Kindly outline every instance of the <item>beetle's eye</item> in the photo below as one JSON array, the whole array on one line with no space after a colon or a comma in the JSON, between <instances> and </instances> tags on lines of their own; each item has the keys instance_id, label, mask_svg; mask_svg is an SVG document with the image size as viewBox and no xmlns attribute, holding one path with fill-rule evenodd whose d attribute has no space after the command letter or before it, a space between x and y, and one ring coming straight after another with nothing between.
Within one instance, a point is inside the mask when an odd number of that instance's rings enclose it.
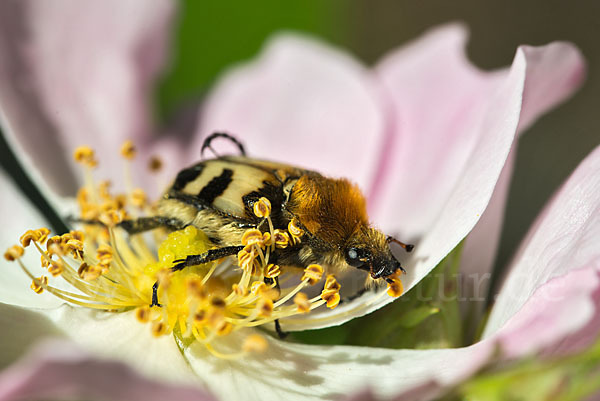
<instances>
[{"instance_id":1,"label":"beetle's eye","mask_svg":"<svg viewBox=\"0 0 600 401\"><path fill-rule=\"evenodd\" d=\"M346 251L346 262L350 265L354 267L360 267L364 265L367 261L367 256L365 251L361 249L355 248L348 248Z\"/></svg>"}]
</instances>

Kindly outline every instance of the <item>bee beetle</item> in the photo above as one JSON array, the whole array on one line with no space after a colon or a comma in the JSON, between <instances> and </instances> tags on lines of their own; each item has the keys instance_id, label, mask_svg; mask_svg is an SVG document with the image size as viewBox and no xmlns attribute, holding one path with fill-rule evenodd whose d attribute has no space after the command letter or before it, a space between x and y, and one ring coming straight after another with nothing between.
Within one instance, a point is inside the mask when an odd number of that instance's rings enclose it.
<instances>
[{"instance_id":1,"label":"bee beetle","mask_svg":"<svg viewBox=\"0 0 600 401\"><path fill-rule=\"evenodd\" d=\"M241 156L223 156L203 161L181 170L161 199L155 216L123 221L119 225L131 234L161 227L177 230L191 224L205 233L215 247L202 255L191 255L174 263L173 271L234 255L245 247L240 243L243 233L251 227L265 232L269 227L261 227L262 220L253 213L254 203L264 196L272 204L271 219L274 229L286 229L293 219L302 233L299 242L275 251L272 255L272 262L282 266L303 268L315 263L323 266L330 274L354 268L368 272L372 281L388 279L399 270L405 271L391 252L389 244L394 241L410 253L413 247L387 236L369 224L365 199L358 187L345 179L328 178L316 172L288 165L246 157L243 145L230 135L223 133L214 133L205 140L202 151L210 147L212 139L225 137L238 146ZM157 285L155 283L151 305L159 305L157 297Z\"/></svg>"}]
</instances>

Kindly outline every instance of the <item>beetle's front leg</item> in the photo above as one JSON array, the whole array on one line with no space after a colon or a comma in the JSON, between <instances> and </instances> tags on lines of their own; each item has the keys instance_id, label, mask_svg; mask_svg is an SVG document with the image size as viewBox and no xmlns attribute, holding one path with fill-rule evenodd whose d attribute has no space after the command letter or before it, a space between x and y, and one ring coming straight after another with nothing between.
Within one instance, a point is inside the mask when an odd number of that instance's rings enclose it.
<instances>
[{"instance_id":1,"label":"beetle's front leg","mask_svg":"<svg viewBox=\"0 0 600 401\"><path fill-rule=\"evenodd\" d=\"M241 245L239 246L231 246L214 249L212 249L202 254L194 255L189 255L184 259L178 259L174 261L174 266L170 268L172 272L179 271L189 266L193 266L203 264L236 254L245 247ZM157 306L162 306L158 301L158 288L159 284L157 280L152 288L152 302L150 307Z\"/></svg>"},{"instance_id":2,"label":"beetle's front leg","mask_svg":"<svg viewBox=\"0 0 600 401\"><path fill-rule=\"evenodd\" d=\"M171 269L173 272L181 270L185 268L185 267L203 264L229 256L236 254L245 247L241 245L239 246L229 246L210 250L202 254L194 255L189 255L184 259L179 259L174 261L175 265Z\"/></svg>"}]
</instances>

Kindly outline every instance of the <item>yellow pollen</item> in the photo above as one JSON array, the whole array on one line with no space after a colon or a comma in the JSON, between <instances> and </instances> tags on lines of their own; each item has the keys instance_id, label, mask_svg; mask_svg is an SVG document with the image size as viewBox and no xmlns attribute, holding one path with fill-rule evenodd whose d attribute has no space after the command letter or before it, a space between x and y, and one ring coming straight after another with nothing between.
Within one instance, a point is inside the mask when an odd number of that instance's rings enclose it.
<instances>
[{"instance_id":1,"label":"yellow pollen","mask_svg":"<svg viewBox=\"0 0 600 401\"><path fill-rule=\"evenodd\" d=\"M148 169L152 172L155 173L161 170L163 165L163 163L161 159L157 156L152 156L149 161L148 165Z\"/></svg>"},{"instance_id":2,"label":"yellow pollen","mask_svg":"<svg viewBox=\"0 0 600 401\"><path fill-rule=\"evenodd\" d=\"M134 145L132 141L128 140L123 143L121 147L120 152L123 157L128 160L132 160L135 158L136 154L136 150Z\"/></svg>"},{"instance_id":3,"label":"yellow pollen","mask_svg":"<svg viewBox=\"0 0 600 401\"><path fill-rule=\"evenodd\" d=\"M257 334L253 334L245 338L242 348L243 351L248 353L252 352L256 353L260 353L265 352L268 347L268 344L266 340L263 336Z\"/></svg>"},{"instance_id":4,"label":"yellow pollen","mask_svg":"<svg viewBox=\"0 0 600 401\"><path fill-rule=\"evenodd\" d=\"M301 313L306 313L310 312L310 303L308 297L305 293L299 292L294 298L294 303L297 307L298 312Z\"/></svg>"},{"instance_id":5,"label":"yellow pollen","mask_svg":"<svg viewBox=\"0 0 600 401\"><path fill-rule=\"evenodd\" d=\"M80 278L85 281L91 281L97 279L102 273L102 269L96 266L91 266L84 262L82 262L77 272Z\"/></svg>"},{"instance_id":6,"label":"yellow pollen","mask_svg":"<svg viewBox=\"0 0 600 401\"><path fill-rule=\"evenodd\" d=\"M395 277L394 276L391 283L388 283L388 287L387 294L392 297L398 297L402 295L403 291L403 285L400 279Z\"/></svg>"},{"instance_id":7,"label":"yellow pollen","mask_svg":"<svg viewBox=\"0 0 600 401\"><path fill-rule=\"evenodd\" d=\"M159 337L167 333L168 328L166 324L162 321L156 321L152 323L151 331L152 333L155 337Z\"/></svg>"},{"instance_id":8,"label":"yellow pollen","mask_svg":"<svg viewBox=\"0 0 600 401\"><path fill-rule=\"evenodd\" d=\"M337 281L333 275L328 275L325 283L324 288L321 294L321 298L326 302L327 307L331 309L335 308L339 304L340 298L339 293L341 286Z\"/></svg>"},{"instance_id":9,"label":"yellow pollen","mask_svg":"<svg viewBox=\"0 0 600 401\"><path fill-rule=\"evenodd\" d=\"M62 261L60 260L52 260L52 261L47 267L49 273L54 277L56 277L62 274L64 270L64 265ZM44 256L43 259L45 259Z\"/></svg>"},{"instance_id":10,"label":"yellow pollen","mask_svg":"<svg viewBox=\"0 0 600 401\"><path fill-rule=\"evenodd\" d=\"M147 204L147 197L145 192L140 188L137 188L132 191L131 196L131 201L133 205L141 209L145 207Z\"/></svg>"},{"instance_id":11,"label":"yellow pollen","mask_svg":"<svg viewBox=\"0 0 600 401\"><path fill-rule=\"evenodd\" d=\"M304 233L303 229L299 227L299 221L295 218L294 218L289 222L288 227L288 231L291 237L292 243L297 244L301 242L301 238Z\"/></svg>"},{"instance_id":12,"label":"yellow pollen","mask_svg":"<svg viewBox=\"0 0 600 401\"><path fill-rule=\"evenodd\" d=\"M262 218L267 218L270 216L271 210L271 205L270 201L266 198L262 196L259 200L254 203L253 208L254 213L257 217Z\"/></svg>"},{"instance_id":13,"label":"yellow pollen","mask_svg":"<svg viewBox=\"0 0 600 401\"><path fill-rule=\"evenodd\" d=\"M88 146L82 146L75 149L73 156L76 162L81 164L89 168L97 167L97 160L96 162L94 151Z\"/></svg>"},{"instance_id":14,"label":"yellow pollen","mask_svg":"<svg viewBox=\"0 0 600 401\"><path fill-rule=\"evenodd\" d=\"M302 280L307 280L310 285L313 285L320 281L322 277L323 273L323 268L319 265L315 264L311 264L304 270L304 274L302 278Z\"/></svg>"},{"instance_id":15,"label":"yellow pollen","mask_svg":"<svg viewBox=\"0 0 600 401\"><path fill-rule=\"evenodd\" d=\"M264 317L269 317L273 313L274 305L271 299L266 298L262 298L258 304L259 316Z\"/></svg>"},{"instance_id":16,"label":"yellow pollen","mask_svg":"<svg viewBox=\"0 0 600 401\"><path fill-rule=\"evenodd\" d=\"M24 253L24 248L18 245L14 245L10 247L9 247L4 254L4 258L9 261L14 261L20 258Z\"/></svg>"},{"instance_id":17,"label":"yellow pollen","mask_svg":"<svg viewBox=\"0 0 600 401\"><path fill-rule=\"evenodd\" d=\"M31 288L35 293L40 294L44 291L44 287L46 287L48 283L48 279L46 276L42 276L38 278L34 278L32 281Z\"/></svg>"},{"instance_id":18,"label":"yellow pollen","mask_svg":"<svg viewBox=\"0 0 600 401\"><path fill-rule=\"evenodd\" d=\"M252 245L256 244L257 245L262 246L263 242L263 235L261 231L257 229L250 229L245 231L242 237L242 245Z\"/></svg>"},{"instance_id":19,"label":"yellow pollen","mask_svg":"<svg viewBox=\"0 0 600 401\"><path fill-rule=\"evenodd\" d=\"M280 267L274 264L270 264L265 267L264 274L264 276L272 279L278 277L281 273Z\"/></svg>"},{"instance_id":20,"label":"yellow pollen","mask_svg":"<svg viewBox=\"0 0 600 401\"><path fill-rule=\"evenodd\" d=\"M287 247L290 241L290 237L289 237L288 233L282 230L276 229L274 233L274 241L276 248L282 249Z\"/></svg>"},{"instance_id":21,"label":"yellow pollen","mask_svg":"<svg viewBox=\"0 0 600 401\"><path fill-rule=\"evenodd\" d=\"M151 309L147 306L141 306L143 307L138 307L136 310L136 316L137 320L143 323L146 323L150 321L151 313Z\"/></svg>"}]
</instances>

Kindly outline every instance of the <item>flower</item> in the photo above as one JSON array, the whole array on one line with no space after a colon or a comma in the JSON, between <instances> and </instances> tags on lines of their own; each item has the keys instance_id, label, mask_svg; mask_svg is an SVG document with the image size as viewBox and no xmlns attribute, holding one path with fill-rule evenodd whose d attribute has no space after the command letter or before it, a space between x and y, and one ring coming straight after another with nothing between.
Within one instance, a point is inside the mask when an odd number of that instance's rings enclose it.
<instances>
[{"instance_id":1,"label":"flower","mask_svg":"<svg viewBox=\"0 0 600 401\"><path fill-rule=\"evenodd\" d=\"M286 34L272 41L257 61L232 70L220 80L203 107L195 141L213 131L223 129L238 134L249 145L252 156L278 158L324 172L354 178L369 197L371 217L387 232L418 241L414 255L406 261L408 273L403 283L408 290L437 265L477 225L466 243L495 243L507 181L510 176L510 153L516 133L531 123L542 112L568 96L581 81L583 65L580 54L570 44L556 43L540 48L520 47L510 70L487 73L474 69L464 57L465 31L459 26L444 26L388 56L371 71L343 52L305 38ZM487 340L467 348L426 351L312 346L288 343L269 338L269 346L264 354L226 361L213 356L197 342L184 343L166 335L157 339L133 318L134 312L103 314L59 303L45 293L35 298L22 290L29 285L8 266L3 266L0 318L3 326L2 341L18 353L46 335L62 336L96 354L122 359L156 379L199 383L226 400L243 394L246 398L336 396L371 383L378 394L389 394L432 379L449 384L471 373L489 359L495 344L505 345L510 356L522 355L579 333L595 311L589 297L597 287L595 271L585 258L573 263L563 260L561 275L545 286L550 273L540 264L540 274L529 281L525 298L517 302L501 297L487 332ZM198 156L199 143L183 143L177 136L154 141L145 100L150 83L161 65L165 33L173 6L167 1L127 3L131 9L116 13L109 2L94 3L93 13L75 2L63 1L60 6L26 1L2 6L21 16L1 25L3 32L0 53L0 97L3 129L34 180L62 214L65 202L51 192L73 195L76 181L67 150L85 141L98 151L99 175L111 176L120 144L127 137L140 144L139 162L147 162L158 149L164 155L166 177ZM360 298L322 314L311 313L281 322L287 330L338 324L381 307L392 298L368 292ZM4 175L1 184L10 206L2 208L6 228L2 233L2 245L15 242L7 237L44 223ZM555 318L556 326L540 345L528 329L532 318L543 326ZM225 338L223 346L235 352L247 334L237 330ZM99 62L90 64L85 54L92 42ZM565 296L558 304L545 300L544 291ZM3 367L16 359L17 354L2 352ZM577 172L572 179L583 188L590 182ZM595 155L581 169L596 172ZM575 305L578 312L565 319L565 309ZM60 47L69 46L64 58L55 59ZM581 226L576 226L570 244L576 244ZM26 39L16 35L24 28L30 29ZM585 226L588 221L582 215L577 221ZM538 303L549 307L538 314ZM512 294L514 283L502 292ZM19 46L16 37L26 41L26 46ZM488 254L471 256L489 260ZM490 201L499 207L485 209ZM565 202L575 199L568 191ZM552 286L563 284L564 293Z\"/></svg>"}]
</instances>

